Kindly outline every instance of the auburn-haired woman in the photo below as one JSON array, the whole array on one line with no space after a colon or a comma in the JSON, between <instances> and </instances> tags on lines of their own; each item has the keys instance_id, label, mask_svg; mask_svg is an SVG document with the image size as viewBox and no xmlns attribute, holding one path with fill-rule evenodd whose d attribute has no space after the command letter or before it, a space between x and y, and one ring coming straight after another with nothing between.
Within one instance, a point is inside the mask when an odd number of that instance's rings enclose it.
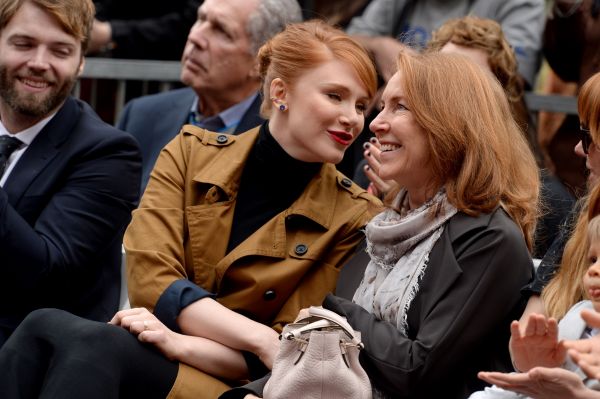
<instances>
[{"instance_id":1,"label":"auburn-haired woman","mask_svg":"<svg viewBox=\"0 0 600 399\"><path fill-rule=\"evenodd\" d=\"M214 398L240 380L261 376L270 368L279 343L278 332L284 324L292 321L301 308L321 303L326 293L334 289L340 268L353 253L376 200L337 171L335 165L363 128L365 109L376 89L376 71L366 51L346 34L319 21L290 25L259 51L259 70L264 82L262 111L269 120L260 127L237 136L213 133L193 126L184 126L180 133L161 153L139 208L135 211L123 243L127 252L129 297L134 308L116 313L111 326L94 324L62 312L45 310L30 316L0 354L0 369L13 371L0 377L0 390L5 398L38 397L41 388L44 395L110 398L114 397L173 398ZM137 341L156 347L162 354ZM209 17L200 23L213 23Z\"/></svg>"},{"instance_id":2,"label":"auburn-haired woman","mask_svg":"<svg viewBox=\"0 0 600 399\"><path fill-rule=\"evenodd\" d=\"M353 328L361 332L364 347L359 359L371 380L375 397L404 398L464 398L485 384L477 378L477 371L490 366L507 371L511 366L508 351L508 322L521 314L524 304L520 297L520 288L530 280L533 271L530 253L537 214L539 179L535 160L512 114L502 87L484 70L462 56L437 53L421 55L406 51L399 56L397 73L389 81L382 96L381 111L369 126L381 144L381 166L377 172L382 178L395 181L397 188L388 195L388 208L370 221L366 228L368 264L363 266L364 277L352 287L353 278L342 271L337 291L353 292L351 300L328 294L322 305L346 317ZM226 395L261 394L261 385L256 382Z\"/></svg>"}]
</instances>

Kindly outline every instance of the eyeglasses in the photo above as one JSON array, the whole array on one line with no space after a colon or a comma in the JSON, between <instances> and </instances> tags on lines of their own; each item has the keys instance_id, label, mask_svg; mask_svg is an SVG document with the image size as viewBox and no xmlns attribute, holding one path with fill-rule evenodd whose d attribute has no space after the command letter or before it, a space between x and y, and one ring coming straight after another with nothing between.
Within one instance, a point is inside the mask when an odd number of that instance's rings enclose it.
<instances>
[{"instance_id":1,"label":"eyeglasses","mask_svg":"<svg viewBox=\"0 0 600 399\"><path fill-rule=\"evenodd\" d=\"M585 154L588 154L590 145L592 145L593 141L591 136L590 129L585 127L582 125L580 125L580 130L579 132L580 138L582 145L583 150Z\"/></svg>"}]
</instances>

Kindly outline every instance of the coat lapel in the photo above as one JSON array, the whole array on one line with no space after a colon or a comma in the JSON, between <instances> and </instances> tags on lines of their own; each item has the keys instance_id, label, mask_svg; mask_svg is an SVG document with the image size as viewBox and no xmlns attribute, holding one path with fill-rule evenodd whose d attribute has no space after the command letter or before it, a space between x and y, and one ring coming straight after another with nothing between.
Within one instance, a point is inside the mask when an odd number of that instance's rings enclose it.
<instances>
[{"instance_id":1,"label":"coat lapel","mask_svg":"<svg viewBox=\"0 0 600 399\"><path fill-rule=\"evenodd\" d=\"M163 128L162 130L166 132L170 131L175 127L177 133L183 125L188 123L190 112L196 96L194 91L190 88L182 91L181 95L174 96L167 106L167 108L163 114L164 117L157 122L162 124Z\"/></svg>"},{"instance_id":2,"label":"coat lapel","mask_svg":"<svg viewBox=\"0 0 600 399\"><path fill-rule=\"evenodd\" d=\"M443 300L455 282L462 274L462 270L456 259L457 248L453 246L454 237L450 233L450 225L456 217L455 215L446 226L444 232L434 246L430 254L430 265L441 265L433 270L427 270L423 279L420 283L418 298L427 298L426 304L415 300L411 306L422 306L426 308L420 310L417 314L428 314L430 309L434 308L439 301ZM409 314L416 314L411 307Z\"/></svg>"},{"instance_id":3,"label":"coat lapel","mask_svg":"<svg viewBox=\"0 0 600 399\"><path fill-rule=\"evenodd\" d=\"M64 104L54 117L42 130L36 137L20 158L10 175L6 183L4 188L8 195L9 201L14 207L17 204L35 179L52 161L57 155L63 142L68 139L80 117L81 111L75 99L68 97Z\"/></svg>"}]
</instances>

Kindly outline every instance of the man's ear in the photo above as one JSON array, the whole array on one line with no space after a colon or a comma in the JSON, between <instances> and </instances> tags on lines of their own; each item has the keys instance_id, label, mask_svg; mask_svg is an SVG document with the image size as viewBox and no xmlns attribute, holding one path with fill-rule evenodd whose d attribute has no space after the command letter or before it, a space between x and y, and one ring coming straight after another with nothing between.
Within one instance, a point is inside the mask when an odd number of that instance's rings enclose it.
<instances>
[{"instance_id":1,"label":"man's ear","mask_svg":"<svg viewBox=\"0 0 600 399\"><path fill-rule=\"evenodd\" d=\"M285 82L280 78L276 78L271 81L270 88L270 98L271 100L280 104L282 103L286 103L287 101L288 88Z\"/></svg>"},{"instance_id":2,"label":"man's ear","mask_svg":"<svg viewBox=\"0 0 600 399\"><path fill-rule=\"evenodd\" d=\"M259 63L257 62L255 62L253 66L250 70L248 75L251 80L260 81L260 70Z\"/></svg>"},{"instance_id":3,"label":"man's ear","mask_svg":"<svg viewBox=\"0 0 600 399\"><path fill-rule=\"evenodd\" d=\"M79 67L77 73L77 77L81 77L82 74L84 70L85 64L85 57L83 56L82 55Z\"/></svg>"}]
</instances>

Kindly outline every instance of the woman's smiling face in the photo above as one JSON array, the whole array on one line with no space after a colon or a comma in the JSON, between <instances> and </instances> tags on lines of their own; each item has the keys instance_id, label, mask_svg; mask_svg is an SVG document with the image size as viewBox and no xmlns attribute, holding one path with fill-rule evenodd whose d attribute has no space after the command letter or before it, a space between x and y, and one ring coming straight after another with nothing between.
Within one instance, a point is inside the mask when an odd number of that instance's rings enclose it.
<instances>
[{"instance_id":1,"label":"woman's smiling face","mask_svg":"<svg viewBox=\"0 0 600 399\"><path fill-rule=\"evenodd\" d=\"M278 119L285 119L285 135L278 135L277 139L285 150L294 158L308 162L324 162L337 163L341 161L345 151L361 132L364 125L364 112L369 101L368 91L351 65L338 59L331 59L301 75L293 85L285 85L284 91L273 88L273 97L278 98L287 106L287 110L282 113L276 110ZM275 79L272 87L283 84L280 79Z\"/></svg>"},{"instance_id":2,"label":"woman's smiling face","mask_svg":"<svg viewBox=\"0 0 600 399\"><path fill-rule=\"evenodd\" d=\"M403 78L401 72L397 72L389 81L382 95L382 108L380 112L370 125L370 129L377 137L381 145L381 165L379 171L379 175L382 179L393 180L401 186L406 188L409 192L413 189L419 189L430 184L433 179L433 172L429 164L430 154L426 132L417 122L407 103L403 87Z\"/></svg>"}]
</instances>

